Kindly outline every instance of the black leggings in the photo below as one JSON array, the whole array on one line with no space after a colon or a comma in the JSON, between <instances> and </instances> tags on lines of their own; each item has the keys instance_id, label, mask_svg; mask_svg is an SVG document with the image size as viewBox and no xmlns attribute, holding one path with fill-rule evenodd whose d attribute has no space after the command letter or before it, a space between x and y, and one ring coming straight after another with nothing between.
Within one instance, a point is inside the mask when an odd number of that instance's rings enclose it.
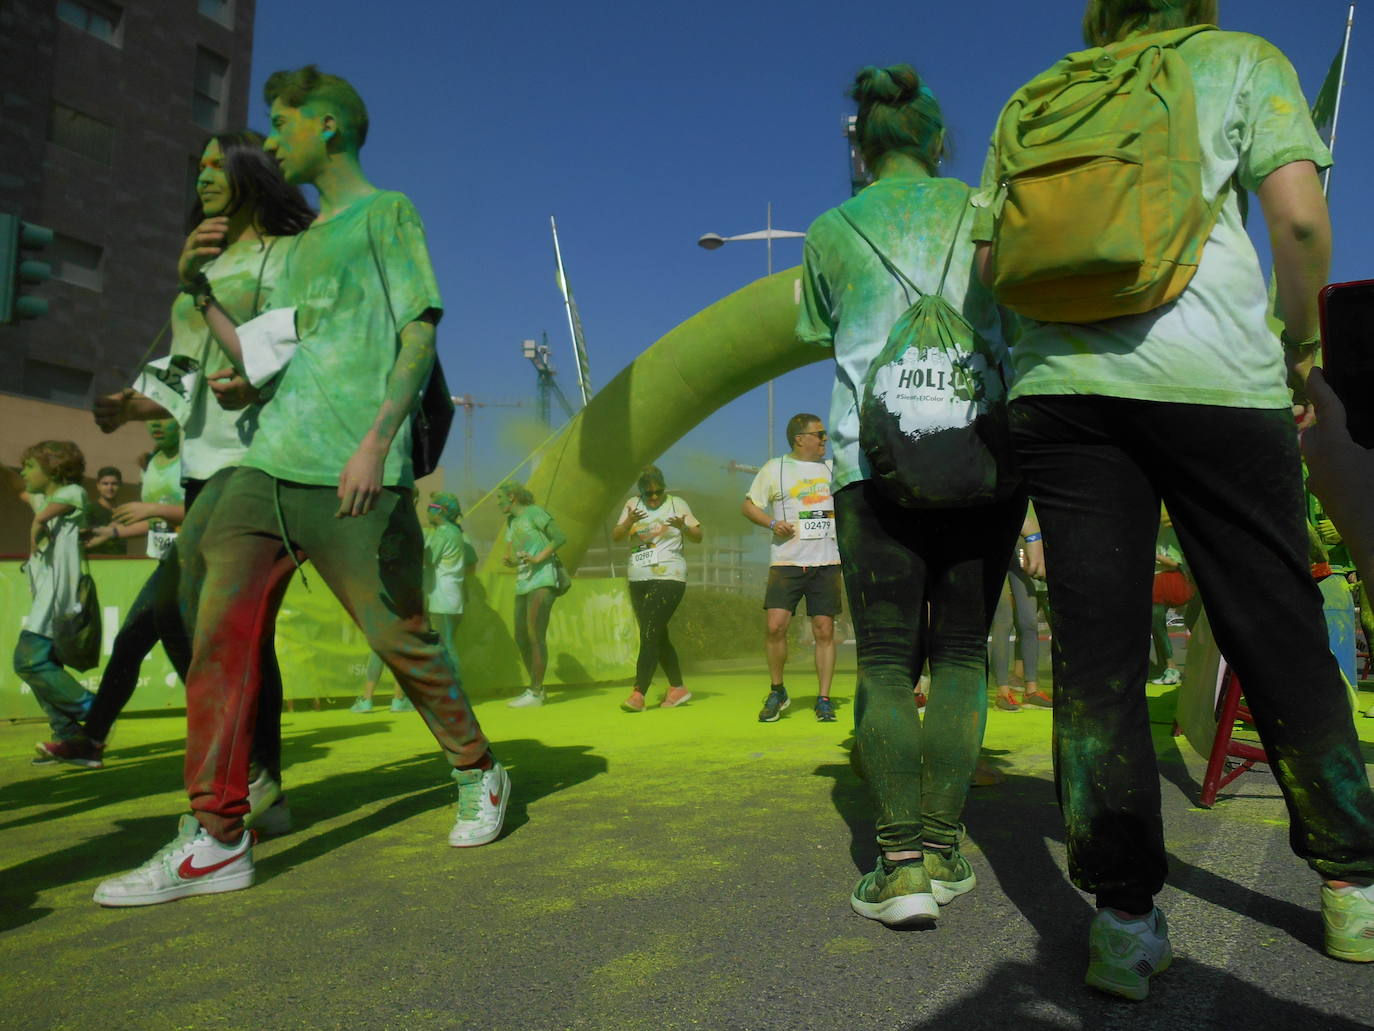
<instances>
[{"instance_id":1,"label":"black leggings","mask_svg":"<svg viewBox=\"0 0 1374 1031\"><path fill-rule=\"evenodd\" d=\"M1056 700L1053 729L1056 782L1066 827L1070 876L1078 887L1097 896L1098 906L1147 913L1167 873L1157 765L1145 692L1155 549L1161 500L1165 503L1205 605L1218 646L1238 675L1290 813L1290 845L1322 876L1334 879L1374 877L1374 803L1339 668L1330 650L1320 594L1310 575L1297 433L1289 411L1139 401L1099 396L1021 397L1010 405L1013 435L1045 538L1050 595L1055 617L1053 659Z\"/></svg>"},{"instance_id":2,"label":"black leggings","mask_svg":"<svg viewBox=\"0 0 1374 1031\"><path fill-rule=\"evenodd\" d=\"M523 662L530 676L530 690L538 692L542 690L547 667L547 650L546 637L552 606L557 597L551 587L541 587L524 594L517 594L515 600L514 627L516 643Z\"/></svg>"},{"instance_id":3,"label":"black leggings","mask_svg":"<svg viewBox=\"0 0 1374 1031\"><path fill-rule=\"evenodd\" d=\"M628 585L633 610L639 626L639 651L636 667L635 688L643 693L650 686L656 666L661 665L670 686L682 686L683 680L678 654L669 637L668 624L685 595L685 582L673 580L630 581Z\"/></svg>"}]
</instances>

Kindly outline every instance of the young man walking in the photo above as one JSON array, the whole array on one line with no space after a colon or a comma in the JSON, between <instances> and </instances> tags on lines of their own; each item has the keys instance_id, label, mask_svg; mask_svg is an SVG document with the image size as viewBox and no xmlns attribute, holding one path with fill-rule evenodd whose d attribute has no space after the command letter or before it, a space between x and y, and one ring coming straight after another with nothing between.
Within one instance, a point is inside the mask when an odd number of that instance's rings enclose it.
<instances>
[{"instance_id":1,"label":"young man walking","mask_svg":"<svg viewBox=\"0 0 1374 1031\"><path fill-rule=\"evenodd\" d=\"M294 307L298 348L261 413L259 429L245 457L225 486L202 543L206 567L187 688L188 740L185 774L193 814L182 817L178 836L140 869L100 884L94 899L105 906L134 906L251 886L254 877L250 835L242 826L248 806L248 757L260 678L256 638L271 626L293 563L303 554L353 617L434 733L458 785L458 814L448 842L457 847L485 844L500 835L510 786L464 695L447 651L426 620L422 587L423 538L414 511L410 418L435 360L435 328L442 310L418 213L403 194L376 190L357 161L369 127L366 107L349 82L311 67L272 75L265 86L273 131L265 145L290 183L316 186L321 208L316 223L290 241L280 305ZM226 351L241 364L242 350L234 325L217 305L207 281L193 272L186 284ZM218 253L212 224L200 240L206 260Z\"/></svg>"},{"instance_id":2,"label":"young man walking","mask_svg":"<svg viewBox=\"0 0 1374 1031\"><path fill-rule=\"evenodd\" d=\"M833 722L837 717L829 696L835 663L834 618L841 610L842 583L831 492L831 465L825 458L827 436L822 420L809 413L798 413L786 424L790 453L767 461L754 479L741 508L744 518L772 532L769 578L764 601L766 616L765 650L772 683L758 720L775 723L791 702L784 681L788 629L799 602L805 597L815 643L815 664L819 688L814 714L820 722Z\"/></svg>"}]
</instances>

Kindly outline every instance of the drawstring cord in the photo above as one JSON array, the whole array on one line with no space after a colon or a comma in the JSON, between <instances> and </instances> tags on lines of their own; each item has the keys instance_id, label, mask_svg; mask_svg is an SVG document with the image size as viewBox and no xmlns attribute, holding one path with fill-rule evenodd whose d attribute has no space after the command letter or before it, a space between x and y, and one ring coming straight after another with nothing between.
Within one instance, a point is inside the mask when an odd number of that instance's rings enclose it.
<instances>
[{"instance_id":1,"label":"drawstring cord","mask_svg":"<svg viewBox=\"0 0 1374 1031\"><path fill-rule=\"evenodd\" d=\"M302 587L308 591L309 589L308 582L301 562L296 551L289 542L280 495L281 481L273 476L273 494L274 508L281 540L296 569L300 576Z\"/></svg>"}]
</instances>

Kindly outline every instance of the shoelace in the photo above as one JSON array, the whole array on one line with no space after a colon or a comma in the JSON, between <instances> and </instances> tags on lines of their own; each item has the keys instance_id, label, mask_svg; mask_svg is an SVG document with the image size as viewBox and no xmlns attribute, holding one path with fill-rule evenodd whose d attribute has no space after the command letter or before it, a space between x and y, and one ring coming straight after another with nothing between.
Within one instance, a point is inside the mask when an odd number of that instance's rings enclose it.
<instances>
[{"instance_id":1,"label":"shoelace","mask_svg":"<svg viewBox=\"0 0 1374 1031\"><path fill-rule=\"evenodd\" d=\"M476 778L469 779L465 777L458 782L459 793L457 810L459 817L464 820L475 819L480 813L483 785L483 777L479 774Z\"/></svg>"}]
</instances>

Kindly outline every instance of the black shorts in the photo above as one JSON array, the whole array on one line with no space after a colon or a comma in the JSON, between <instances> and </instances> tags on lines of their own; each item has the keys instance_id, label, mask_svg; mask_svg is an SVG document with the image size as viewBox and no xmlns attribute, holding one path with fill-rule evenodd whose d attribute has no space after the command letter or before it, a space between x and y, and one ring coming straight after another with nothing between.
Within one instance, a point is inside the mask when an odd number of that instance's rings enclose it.
<instances>
[{"instance_id":1,"label":"black shorts","mask_svg":"<svg viewBox=\"0 0 1374 1031\"><path fill-rule=\"evenodd\" d=\"M763 607L767 609L785 609L794 614L801 599L805 596L808 616L836 616L841 612L843 584L840 564L809 566L771 565Z\"/></svg>"}]
</instances>

